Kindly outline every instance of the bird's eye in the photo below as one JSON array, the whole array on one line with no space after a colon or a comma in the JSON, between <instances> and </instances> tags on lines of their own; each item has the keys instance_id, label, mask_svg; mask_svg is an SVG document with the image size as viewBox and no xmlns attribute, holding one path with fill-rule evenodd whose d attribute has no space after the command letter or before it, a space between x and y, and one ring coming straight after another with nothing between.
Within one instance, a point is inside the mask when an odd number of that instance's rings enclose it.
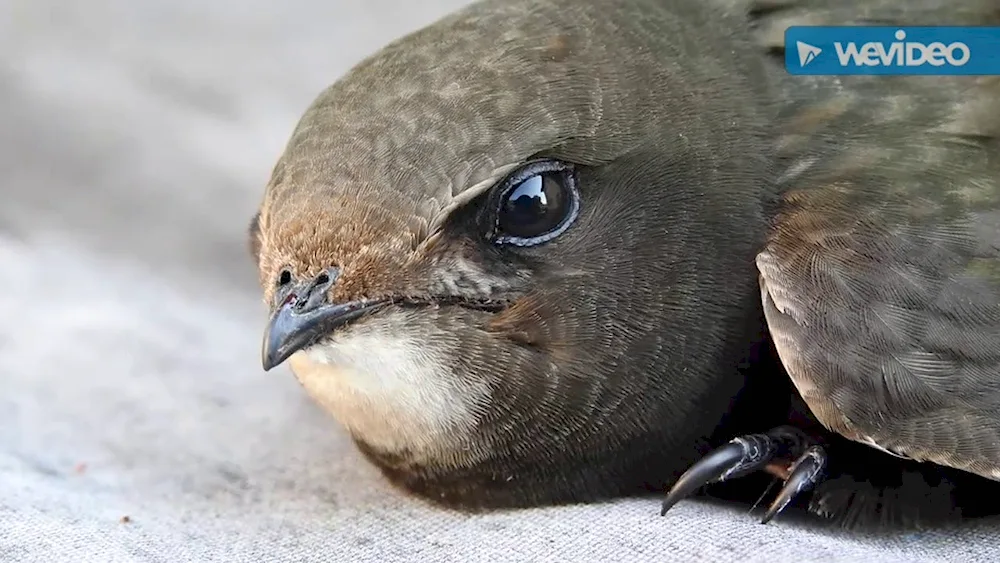
<instances>
[{"instance_id":1,"label":"bird's eye","mask_svg":"<svg viewBox=\"0 0 1000 563\"><path fill-rule=\"evenodd\" d=\"M528 164L499 184L491 204L493 211L489 237L492 242L502 245L533 246L549 241L563 233L578 216L580 204L575 172L571 165L555 161L539 161Z\"/></svg>"}]
</instances>

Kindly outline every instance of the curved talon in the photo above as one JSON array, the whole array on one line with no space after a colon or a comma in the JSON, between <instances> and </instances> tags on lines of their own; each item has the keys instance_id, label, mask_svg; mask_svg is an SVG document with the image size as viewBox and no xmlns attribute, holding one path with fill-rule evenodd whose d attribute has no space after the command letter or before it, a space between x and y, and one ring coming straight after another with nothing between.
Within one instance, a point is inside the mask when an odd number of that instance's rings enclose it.
<instances>
[{"instance_id":1,"label":"curved talon","mask_svg":"<svg viewBox=\"0 0 1000 563\"><path fill-rule=\"evenodd\" d=\"M752 434L737 438L711 452L689 468L677 481L668 493L662 504L661 517L679 501L688 496L702 486L758 470L766 465L775 455L778 449L776 442L772 437L762 434Z\"/></svg>"},{"instance_id":2,"label":"curved talon","mask_svg":"<svg viewBox=\"0 0 1000 563\"><path fill-rule=\"evenodd\" d=\"M790 469L788 478L776 497L769 507L761 520L761 524L766 524L770 521L779 513L798 495L813 488L819 481L827 459L825 450L820 446L816 445L809 448L802 454Z\"/></svg>"}]
</instances>

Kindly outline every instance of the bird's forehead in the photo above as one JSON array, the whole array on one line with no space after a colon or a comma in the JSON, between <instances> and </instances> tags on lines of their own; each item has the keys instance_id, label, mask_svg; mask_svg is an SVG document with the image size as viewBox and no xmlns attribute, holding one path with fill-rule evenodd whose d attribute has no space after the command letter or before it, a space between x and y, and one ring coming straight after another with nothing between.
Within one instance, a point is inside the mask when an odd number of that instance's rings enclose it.
<instances>
[{"instance_id":1,"label":"bird's forehead","mask_svg":"<svg viewBox=\"0 0 1000 563\"><path fill-rule=\"evenodd\" d=\"M299 122L274 173L268 195L274 218L294 209L303 198L313 199L312 208L342 209L345 202L365 202L429 222L468 190L496 179L525 158L575 136L591 136L599 114L597 91L589 101L585 85L565 79L566 63L552 60L571 41L556 30L535 24L498 44L497 29L480 21L490 15L472 14L456 21L447 20L393 44L361 63L317 98ZM559 103L549 90L564 94L577 91L574 103ZM464 29L463 23L477 27L474 35Z\"/></svg>"},{"instance_id":2,"label":"bird's forehead","mask_svg":"<svg viewBox=\"0 0 1000 563\"><path fill-rule=\"evenodd\" d=\"M743 122L731 117L745 93L731 83L732 100L723 91L701 92L699 84L729 84L721 80L700 81L696 74L727 78L736 74L719 62L726 59L703 42L694 49L683 37L688 25L659 2L637 2L621 8L616 2L524 1L481 1L391 44L364 61L320 95L302 117L273 173L261 211L262 226L273 235L294 225L328 223L378 236L392 231L405 238L419 237L449 210L470 199L525 160L540 153L568 157L581 164L602 164L642 143L669 120L672 134L705 150L726 136L703 122L696 109L723 123ZM651 26L659 30L655 35L643 31Z\"/></svg>"}]
</instances>

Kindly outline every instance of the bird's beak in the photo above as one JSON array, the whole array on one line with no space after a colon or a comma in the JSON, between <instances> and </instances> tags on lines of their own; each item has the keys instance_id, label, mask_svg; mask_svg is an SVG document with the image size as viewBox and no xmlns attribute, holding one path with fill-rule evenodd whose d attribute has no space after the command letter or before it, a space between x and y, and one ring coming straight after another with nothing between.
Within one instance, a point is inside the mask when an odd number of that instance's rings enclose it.
<instances>
[{"instance_id":1,"label":"bird's beak","mask_svg":"<svg viewBox=\"0 0 1000 563\"><path fill-rule=\"evenodd\" d=\"M280 364L296 352L307 347L334 330L378 308L387 302L380 300L362 300L336 304L327 302L317 294L315 284L294 288L272 315L265 330L262 346L262 368L267 371Z\"/></svg>"}]
</instances>

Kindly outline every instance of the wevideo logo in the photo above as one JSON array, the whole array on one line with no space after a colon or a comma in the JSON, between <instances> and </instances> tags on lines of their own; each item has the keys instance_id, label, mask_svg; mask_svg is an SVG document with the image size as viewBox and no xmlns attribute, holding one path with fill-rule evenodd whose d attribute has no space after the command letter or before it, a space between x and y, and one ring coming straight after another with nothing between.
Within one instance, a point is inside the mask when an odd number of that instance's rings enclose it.
<instances>
[{"instance_id":1,"label":"wevideo logo","mask_svg":"<svg viewBox=\"0 0 1000 563\"><path fill-rule=\"evenodd\" d=\"M1000 75L1000 27L899 27L877 26L793 26L785 31L785 65L790 74L804 75Z\"/></svg>"}]
</instances>

